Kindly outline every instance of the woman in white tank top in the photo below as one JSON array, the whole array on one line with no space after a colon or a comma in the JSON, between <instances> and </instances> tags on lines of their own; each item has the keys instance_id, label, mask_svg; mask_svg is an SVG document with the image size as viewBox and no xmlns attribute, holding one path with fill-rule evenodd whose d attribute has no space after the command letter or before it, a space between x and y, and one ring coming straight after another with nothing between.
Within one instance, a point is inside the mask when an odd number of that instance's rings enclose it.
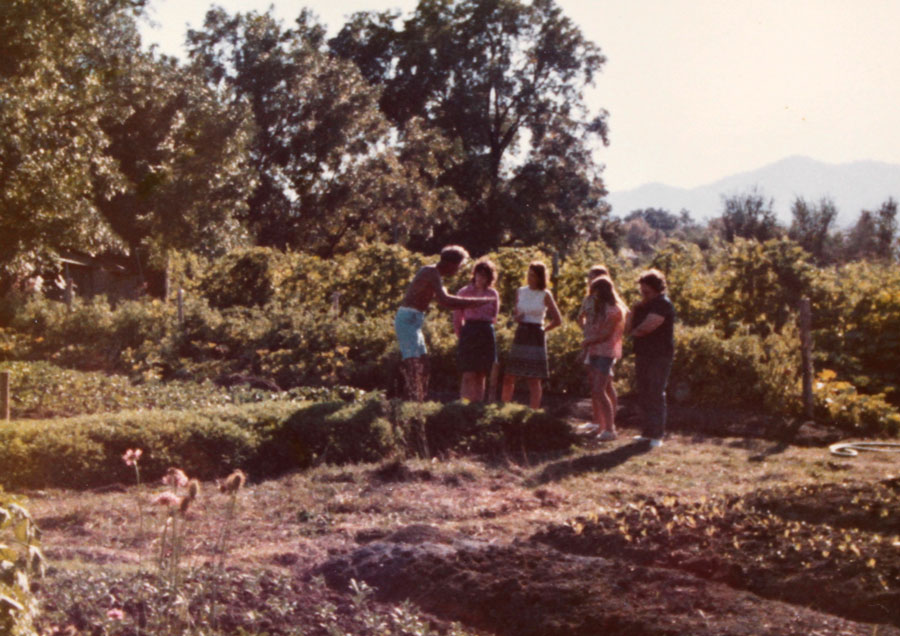
<instances>
[{"instance_id":1,"label":"woman in white tank top","mask_svg":"<svg viewBox=\"0 0 900 636\"><path fill-rule=\"evenodd\" d=\"M502 400L506 402L511 401L517 380L521 377L527 378L530 397L529 404L534 410L540 408L542 397L542 379L549 378L545 333L560 326L562 322L561 315L551 292L547 288L547 279L546 266L540 262L532 262L529 267L527 277L528 285L518 290L514 317L518 324L511 349L507 357L502 389ZM550 321L545 326L544 322L549 312Z\"/></svg>"}]
</instances>

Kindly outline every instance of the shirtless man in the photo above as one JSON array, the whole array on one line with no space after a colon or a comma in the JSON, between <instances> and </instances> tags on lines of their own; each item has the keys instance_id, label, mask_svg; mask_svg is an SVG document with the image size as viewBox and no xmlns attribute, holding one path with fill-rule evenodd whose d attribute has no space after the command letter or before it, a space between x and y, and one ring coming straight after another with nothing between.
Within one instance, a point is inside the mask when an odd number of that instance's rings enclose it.
<instances>
[{"instance_id":1,"label":"shirtless man","mask_svg":"<svg viewBox=\"0 0 900 636\"><path fill-rule=\"evenodd\" d=\"M433 299L439 306L449 309L463 309L495 301L493 297L465 298L449 294L443 284L442 277L454 275L460 268L469 256L466 250L460 246L450 245L441 250L439 263L422 267L417 273L407 288L395 318L395 328L402 357L401 370L403 375L408 399L423 402L427 393L428 373L426 362L427 352L423 332L425 313Z\"/></svg>"}]
</instances>

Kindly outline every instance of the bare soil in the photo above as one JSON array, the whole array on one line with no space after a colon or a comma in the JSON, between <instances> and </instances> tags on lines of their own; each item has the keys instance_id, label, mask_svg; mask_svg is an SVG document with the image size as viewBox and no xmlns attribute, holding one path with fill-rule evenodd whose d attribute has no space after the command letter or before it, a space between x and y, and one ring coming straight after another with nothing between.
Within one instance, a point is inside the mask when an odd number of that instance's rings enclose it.
<instances>
[{"instance_id":1,"label":"bare soil","mask_svg":"<svg viewBox=\"0 0 900 636\"><path fill-rule=\"evenodd\" d=\"M209 483L183 519L183 550L176 587L165 588L157 560L168 509L148 503L163 485L123 486L102 492L50 491L28 493L51 568L35 587L43 608L40 625L44 633L129 634L160 624L162 612L176 608L184 626L210 625L217 633L284 634L448 633L457 622L467 634L539 635L645 634L900 634L900 482L897 455L870 453L851 459L831 457L823 443L834 440L834 431L811 425L792 428L792 442L784 439L785 424L742 413L672 412L672 432L661 449L650 450L631 441L627 407L619 440L605 445L586 439L582 447L564 455L396 461L364 466L326 466L264 482L251 482L239 493L233 518L229 499ZM396 616L400 608L422 619L418 626L379 632L371 617ZM583 402L569 407L573 423L585 416ZM111 623L106 612L121 608L125 619ZM372 590L360 594L360 581Z\"/></svg>"}]
</instances>

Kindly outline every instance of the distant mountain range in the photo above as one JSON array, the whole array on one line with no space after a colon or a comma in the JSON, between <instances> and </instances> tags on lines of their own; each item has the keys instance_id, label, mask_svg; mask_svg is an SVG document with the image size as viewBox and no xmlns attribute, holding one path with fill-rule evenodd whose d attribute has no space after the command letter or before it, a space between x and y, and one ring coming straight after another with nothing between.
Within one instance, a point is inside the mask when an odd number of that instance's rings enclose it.
<instances>
[{"instance_id":1,"label":"distant mountain range","mask_svg":"<svg viewBox=\"0 0 900 636\"><path fill-rule=\"evenodd\" d=\"M837 165L825 163L805 157L793 156L753 171L730 176L707 185L691 189L678 188L657 183L648 184L630 190L608 194L607 200L612 206L614 216L623 218L636 209L655 208L678 214L683 209L687 209L695 220L702 221L722 214L723 198L750 192L754 187L767 199L773 199L776 216L782 223L789 224L791 219L791 206L798 197L817 204L823 197L829 197L838 209L837 227L846 227L856 222L862 209L875 211L890 197L900 201L900 165L871 161L861 161Z\"/></svg>"}]
</instances>

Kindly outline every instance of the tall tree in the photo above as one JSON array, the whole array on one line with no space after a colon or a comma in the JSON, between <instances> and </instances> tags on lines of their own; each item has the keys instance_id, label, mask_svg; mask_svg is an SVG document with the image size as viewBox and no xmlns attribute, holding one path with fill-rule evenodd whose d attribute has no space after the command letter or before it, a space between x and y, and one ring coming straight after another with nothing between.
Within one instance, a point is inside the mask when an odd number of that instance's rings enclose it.
<instances>
[{"instance_id":1,"label":"tall tree","mask_svg":"<svg viewBox=\"0 0 900 636\"><path fill-rule=\"evenodd\" d=\"M377 107L378 92L363 79L354 64L330 56L324 49L324 29L304 10L293 29L286 29L269 14L248 13L231 16L218 8L207 13L203 30L189 32L191 59L205 70L208 81L217 86L229 86L236 99L249 103L256 129L251 155L259 182L250 199L245 219L259 244L278 247L297 246L328 256L393 225L384 215L404 202L389 182L403 171L403 159L386 153L389 126ZM384 201L394 195L394 203Z\"/></svg>"},{"instance_id":2,"label":"tall tree","mask_svg":"<svg viewBox=\"0 0 900 636\"><path fill-rule=\"evenodd\" d=\"M479 251L516 241L541 242L564 248L580 235L596 236L607 211L600 167L592 160L591 147L596 140L607 143L607 112L590 115L582 94L605 60L597 46L590 42L552 0L421 0L412 16L396 29L396 13L357 13L331 42L332 51L355 62L368 81L381 89L380 108L394 125L400 127L416 116L450 141L457 151L443 170L439 183L451 186L466 205L459 218L435 225L431 246L455 239Z\"/></svg>"},{"instance_id":3,"label":"tall tree","mask_svg":"<svg viewBox=\"0 0 900 636\"><path fill-rule=\"evenodd\" d=\"M102 215L135 255L141 247L161 265L169 249L180 249L213 255L222 253L242 242L246 235L238 220L244 210L256 176L248 162L252 128L249 111L242 102L229 104L228 96L208 86L203 76L195 68L180 66L173 58L161 58L141 51L133 23L107 24L103 45L95 53L92 63L109 70L107 81L110 104L99 123L110 141L107 151L125 180L121 187L111 195L99 187L95 201Z\"/></svg>"},{"instance_id":4,"label":"tall tree","mask_svg":"<svg viewBox=\"0 0 900 636\"><path fill-rule=\"evenodd\" d=\"M867 210L862 210L856 223L847 233L845 244L846 256L851 259L874 259L888 261L894 260L897 254L897 203L893 198L889 198L880 207L878 211L874 212Z\"/></svg>"},{"instance_id":5,"label":"tall tree","mask_svg":"<svg viewBox=\"0 0 900 636\"><path fill-rule=\"evenodd\" d=\"M854 226L847 231L845 241L845 253L848 260L876 258L878 253L878 228L875 216L870 210L862 210Z\"/></svg>"},{"instance_id":6,"label":"tall tree","mask_svg":"<svg viewBox=\"0 0 900 636\"><path fill-rule=\"evenodd\" d=\"M827 198L822 199L818 204L809 203L801 197L796 199L792 206L792 223L788 232L788 236L811 254L819 264L833 260L835 240L831 232L833 224L837 216L837 209L833 201Z\"/></svg>"},{"instance_id":7,"label":"tall tree","mask_svg":"<svg viewBox=\"0 0 900 636\"><path fill-rule=\"evenodd\" d=\"M6 0L0 4L0 130L4 131L0 142L0 279L8 283L22 267L44 255L50 258L61 248L97 249L117 243L116 239L92 203L92 175L103 175L110 192L121 185L115 165L104 152L108 141L99 122L105 108L103 70L87 62L87 55L97 44L101 24L123 14L132 16L141 10L145 0Z\"/></svg>"},{"instance_id":8,"label":"tall tree","mask_svg":"<svg viewBox=\"0 0 900 636\"><path fill-rule=\"evenodd\" d=\"M897 215L898 211L898 205L896 200L891 197L881 205L877 213L877 244L879 257L888 261L893 261L896 256L898 225Z\"/></svg>"},{"instance_id":9,"label":"tall tree","mask_svg":"<svg viewBox=\"0 0 900 636\"><path fill-rule=\"evenodd\" d=\"M753 239L762 243L781 234L773 208L773 199L767 199L758 189L753 189L746 193L730 196L724 198L724 210L721 220L723 238L729 243L734 242L736 238Z\"/></svg>"}]
</instances>

